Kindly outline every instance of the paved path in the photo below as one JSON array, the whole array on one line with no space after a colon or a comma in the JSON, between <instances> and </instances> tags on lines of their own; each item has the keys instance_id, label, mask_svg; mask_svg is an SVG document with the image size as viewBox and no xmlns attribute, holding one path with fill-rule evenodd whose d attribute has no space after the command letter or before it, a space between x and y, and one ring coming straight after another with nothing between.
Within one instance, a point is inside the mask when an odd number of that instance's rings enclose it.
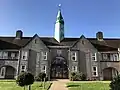
<instances>
[{"instance_id":1,"label":"paved path","mask_svg":"<svg viewBox=\"0 0 120 90\"><path fill-rule=\"evenodd\" d=\"M58 80L54 80L53 79L52 84L49 90L68 90L67 86L66 88L66 83L70 82L69 81L68 79L56 79Z\"/></svg>"}]
</instances>

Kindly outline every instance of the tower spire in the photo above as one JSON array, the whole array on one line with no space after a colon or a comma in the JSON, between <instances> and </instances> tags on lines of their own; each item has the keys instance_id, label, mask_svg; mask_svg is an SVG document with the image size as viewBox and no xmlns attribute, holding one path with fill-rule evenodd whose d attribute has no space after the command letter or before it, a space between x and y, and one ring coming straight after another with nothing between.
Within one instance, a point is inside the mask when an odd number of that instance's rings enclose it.
<instances>
[{"instance_id":1,"label":"tower spire","mask_svg":"<svg viewBox=\"0 0 120 90\"><path fill-rule=\"evenodd\" d=\"M59 7L58 11L57 18L55 25L55 33L54 38L59 42L64 39L64 20L61 13L61 4L59 4L59 6L57 7Z\"/></svg>"}]
</instances>

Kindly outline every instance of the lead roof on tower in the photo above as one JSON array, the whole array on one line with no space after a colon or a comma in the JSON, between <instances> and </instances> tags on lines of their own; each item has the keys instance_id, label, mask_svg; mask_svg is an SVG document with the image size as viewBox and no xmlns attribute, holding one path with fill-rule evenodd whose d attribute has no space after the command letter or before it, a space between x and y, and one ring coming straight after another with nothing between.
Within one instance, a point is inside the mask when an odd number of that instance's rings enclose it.
<instances>
[{"instance_id":1,"label":"lead roof on tower","mask_svg":"<svg viewBox=\"0 0 120 90\"><path fill-rule=\"evenodd\" d=\"M61 5L59 5L59 8L57 16L57 21L56 22L64 23L64 20L61 13Z\"/></svg>"}]
</instances>

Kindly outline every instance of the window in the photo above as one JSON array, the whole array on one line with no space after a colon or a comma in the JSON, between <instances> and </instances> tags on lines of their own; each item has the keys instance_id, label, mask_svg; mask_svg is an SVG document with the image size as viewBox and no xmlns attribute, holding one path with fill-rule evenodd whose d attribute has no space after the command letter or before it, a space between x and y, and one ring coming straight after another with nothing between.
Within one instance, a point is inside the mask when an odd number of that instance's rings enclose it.
<instances>
[{"instance_id":1,"label":"window","mask_svg":"<svg viewBox=\"0 0 120 90\"><path fill-rule=\"evenodd\" d=\"M57 50L57 54L59 57L62 53L62 51L61 50Z\"/></svg>"},{"instance_id":2,"label":"window","mask_svg":"<svg viewBox=\"0 0 120 90\"><path fill-rule=\"evenodd\" d=\"M47 60L47 52L42 52L42 56L43 60Z\"/></svg>"},{"instance_id":3,"label":"window","mask_svg":"<svg viewBox=\"0 0 120 90\"><path fill-rule=\"evenodd\" d=\"M2 50L1 52L0 50L0 58L2 58L3 54Z\"/></svg>"},{"instance_id":4,"label":"window","mask_svg":"<svg viewBox=\"0 0 120 90\"><path fill-rule=\"evenodd\" d=\"M27 51L23 51L22 54L22 58L23 60L27 60Z\"/></svg>"},{"instance_id":5,"label":"window","mask_svg":"<svg viewBox=\"0 0 120 90\"><path fill-rule=\"evenodd\" d=\"M98 73L97 66L93 66L92 69L92 75L94 76L98 76Z\"/></svg>"},{"instance_id":6,"label":"window","mask_svg":"<svg viewBox=\"0 0 120 90\"><path fill-rule=\"evenodd\" d=\"M118 54L113 54L113 61L118 61Z\"/></svg>"},{"instance_id":7,"label":"window","mask_svg":"<svg viewBox=\"0 0 120 90\"><path fill-rule=\"evenodd\" d=\"M103 59L107 59L108 57L108 55L107 54L103 54Z\"/></svg>"},{"instance_id":8,"label":"window","mask_svg":"<svg viewBox=\"0 0 120 90\"><path fill-rule=\"evenodd\" d=\"M76 52L71 52L71 60L76 61L77 59L77 57Z\"/></svg>"},{"instance_id":9,"label":"window","mask_svg":"<svg viewBox=\"0 0 120 90\"><path fill-rule=\"evenodd\" d=\"M24 65L21 66L21 71L24 72L26 70L26 66Z\"/></svg>"},{"instance_id":10,"label":"window","mask_svg":"<svg viewBox=\"0 0 120 90\"><path fill-rule=\"evenodd\" d=\"M73 72L77 72L77 66L72 66L72 70Z\"/></svg>"},{"instance_id":11,"label":"window","mask_svg":"<svg viewBox=\"0 0 120 90\"><path fill-rule=\"evenodd\" d=\"M11 53L11 58L14 59L15 57L15 53Z\"/></svg>"},{"instance_id":12,"label":"window","mask_svg":"<svg viewBox=\"0 0 120 90\"><path fill-rule=\"evenodd\" d=\"M42 72L46 73L46 66L44 66L46 65L42 66Z\"/></svg>"},{"instance_id":13,"label":"window","mask_svg":"<svg viewBox=\"0 0 120 90\"><path fill-rule=\"evenodd\" d=\"M92 61L97 61L96 54L97 53L92 53L91 58L92 56Z\"/></svg>"},{"instance_id":14,"label":"window","mask_svg":"<svg viewBox=\"0 0 120 90\"><path fill-rule=\"evenodd\" d=\"M2 67L1 70L1 76L4 76L5 74L5 67Z\"/></svg>"},{"instance_id":15,"label":"window","mask_svg":"<svg viewBox=\"0 0 120 90\"><path fill-rule=\"evenodd\" d=\"M85 43L84 40L81 40L81 42L84 46Z\"/></svg>"},{"instance_id":16,"label":"window","mask_svg":"<svg viewBox=\"0 0 120 90\"><path fill-rule=\"evenodd\" d=\"M37 39L36 38L34 42L35 42L36 45L37 43Z\"/></svg>"},{"instance_id":17,"label":"window","mask_svg":"<svg viewBox=\"0 0 120 90\"><path fill-rule=\"evenodd\" d=\"M8 52L3 52L3 59L8 59Z\"/></svg>"}]
</instances>

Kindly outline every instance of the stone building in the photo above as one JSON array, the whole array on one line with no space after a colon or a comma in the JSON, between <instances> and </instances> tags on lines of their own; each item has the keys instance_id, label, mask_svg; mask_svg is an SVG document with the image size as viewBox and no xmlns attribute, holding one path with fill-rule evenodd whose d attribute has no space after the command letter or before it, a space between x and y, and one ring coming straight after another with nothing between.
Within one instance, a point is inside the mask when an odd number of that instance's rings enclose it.
<instances>
[{"instance_id":1,"label":"stone building","mask_svg":"<svg viewBox=\"0 0 120 90\"><path fill-rule=\"evenodd\" d=\"M41 37L36 34L32 37L25 37L24 38L23 33L20 29L16 31L16 36L10 37L6 37L0 36L0 78L7 78L5 79L13 78L17 75L22 71L28 71L36 75L41 72L45 72L50 79L53 78L68 78L70 73L73 72L81 72L85 74L86 74L88 79L107 80L113 79L112 78L116 75L117 75L120 70L120 48L119 50L120 44L120 39L116 38L104 38L103 33L104 32L97 32L95 38L88 38L83 35L80 36L80 38L73 38L65 37L64 34L64 20L61 13L61 11L59 8L57 18L55 25L55 33L54 37Z\"/></svg>"}]
</instances>

